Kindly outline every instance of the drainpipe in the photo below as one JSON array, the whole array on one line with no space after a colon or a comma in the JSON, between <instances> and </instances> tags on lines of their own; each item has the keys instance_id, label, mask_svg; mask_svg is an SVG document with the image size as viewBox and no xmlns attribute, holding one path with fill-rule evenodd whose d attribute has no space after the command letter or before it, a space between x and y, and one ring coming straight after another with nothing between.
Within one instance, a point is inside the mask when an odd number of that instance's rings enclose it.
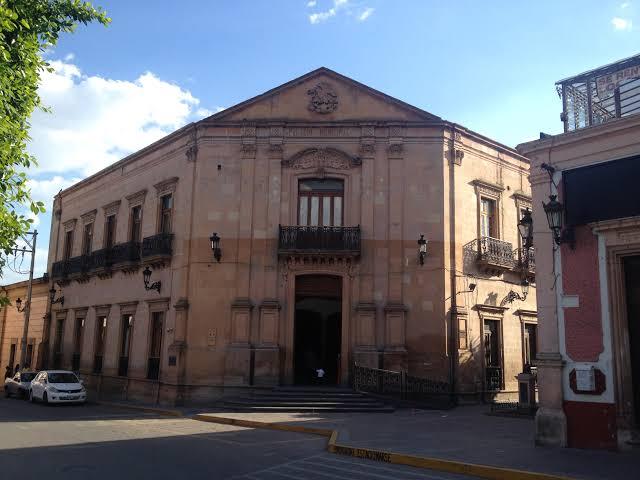
<instances>
[{"instance_id":1,"label":"drainpipe","mask_svg":"<svg viewBox=\"0 0 640 480\"><path fill-rule=\"evenodd\" d=\"M457 400L455 392L456 388L455 386L457 365L457 351L455 339L454 320L456 320L456 301L457 297L456 292L456 234L455 230L456 226L455 193L455 140L456 128L454 124L451 125L451 146L450 155L454 156L448 159L449 173L449 208L450 262L451 302L449 324L449 373L450 399L452 403L457 404Z\"/></svg>"}]
</instances>

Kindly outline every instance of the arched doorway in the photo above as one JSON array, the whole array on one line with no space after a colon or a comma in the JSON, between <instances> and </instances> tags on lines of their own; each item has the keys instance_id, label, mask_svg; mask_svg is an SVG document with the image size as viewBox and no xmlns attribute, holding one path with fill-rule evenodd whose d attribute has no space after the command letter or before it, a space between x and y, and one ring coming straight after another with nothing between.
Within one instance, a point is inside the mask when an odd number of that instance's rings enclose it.
<instances>
[{"instance_id":1,"label":"arched doorway","mask_svg":"<svg viewBox=\"0 0 640 480\"><path fill-rule=\"evenodd\" d=\"M332 385L340 382L341 337L342 319L342 280L340 276L324 275L301 275L296 277L295 290L294 345L294 382L301 385L318 384ZM321 369L325 376L319 377L317 373Z\"/></svg>"}]
</instances>

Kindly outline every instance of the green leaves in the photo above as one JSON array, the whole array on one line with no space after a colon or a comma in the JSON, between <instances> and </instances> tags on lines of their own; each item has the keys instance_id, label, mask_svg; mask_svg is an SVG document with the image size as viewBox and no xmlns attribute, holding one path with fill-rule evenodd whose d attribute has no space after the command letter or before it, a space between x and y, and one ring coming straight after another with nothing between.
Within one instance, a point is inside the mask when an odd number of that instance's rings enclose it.
<instances>
[{"instance_id":1,"label":"green leaves","mask_svg":"<svg viewBox=\"0 0 640 480\"><path fill-rule=\"evenodd\" d=\"M41 105L37 90L41 73L52 68L42 58L45 49L55 45L60 33L72 31L78 23L87 24L94 21L107 25L110 21L102 9L93 7L90 3L78 0L0 0L0 251L8 252L19 235L28 229L33 220L17 214L16 209L28 209L35 215L45 212L44 202L34 202L27 187L27 170L38 163L27 153L26 146L29 139L28 133L30 126L28 120L35 108L47 109ZM3 264L0 257L0 275Z\"/></svg>"}]
</instances>

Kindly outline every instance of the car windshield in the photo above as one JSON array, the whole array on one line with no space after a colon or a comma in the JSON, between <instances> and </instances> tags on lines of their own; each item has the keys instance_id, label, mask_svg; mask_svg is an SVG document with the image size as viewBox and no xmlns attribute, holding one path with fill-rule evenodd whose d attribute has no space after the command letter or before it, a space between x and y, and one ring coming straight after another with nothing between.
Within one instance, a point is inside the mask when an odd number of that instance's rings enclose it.
<instances>
[{"instance_id":1,"label":"car windshield","mask_svg":"<svg viewBox=\"0 0 640 480\"><path fill-rule=\"evenodd\" d=\"M20 381L23 382L28 382L32 381L36 374L34 373L21 373L20 376Z\"/></svg>"},{"instance_id":2,"label":"car windshield","mask_svg":"<svg viewBox=\"0 0 640 480\"><path fill-rule=\"evenodd\" d=\"M77 377L72 373L48 373L48 382L56 384L57 383L78 383Z\"/></svg>"}]
</instances>

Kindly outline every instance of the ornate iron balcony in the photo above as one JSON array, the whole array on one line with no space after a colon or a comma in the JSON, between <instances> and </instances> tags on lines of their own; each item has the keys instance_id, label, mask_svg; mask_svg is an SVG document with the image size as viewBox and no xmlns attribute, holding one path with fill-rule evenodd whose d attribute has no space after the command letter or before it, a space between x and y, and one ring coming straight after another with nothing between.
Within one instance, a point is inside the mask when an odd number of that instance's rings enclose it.
<instances>
[{"instance_id":1,"label":"ornate iron balcony","mask_svg":"<svg viewBox=\"0 0 640 480\"><path fill-rule=\"evenodd\" d=\"M117 244L112 247L108 254L110 258L111 264L132 263L140 262L140 242L126 242L128 243Z\"/></svg>"},{"instance_id":2,"label":"ornate iron balcony","mask_svg":"<svg viewBox=\"0 0 640 480\"><path fill-rule=\"evenodd\" d=\"M513 251L513 255L515 260L515 269L519 271L525 271L531 274L535 274L535 251L534 247L530 247L529 249L519 248Z\"/></svg>"},{"instance_id":3,"label":"ornate iron balcony","mask_svg":"<svg viewBox=\"0 0 640 480\"><path fill-rule=\"evenodd\" d=\"M333 255L352 256L359 256L361 251L361 236L360 227L327 227L305 226L284 226L280 225L278 251L279 255L300 254Z\"/></svg>"},{"instance_id":4,"label":"ornate iron balcony","mask_svg":"<svg viewBox=\"0 0 640 480\"><path fill-rule=\"evenodd\" d=\"M512 244L508 242L503 241L490 237L480 237L477 242L477 261L479 266L488 273L499 274L504 271L512 269L515 263Z\"/></svg>"},{"instance_id":5,"label":"ornate iron balcony","mask_svg":"<svg viewBox=\"0 0 640 480\"><path fill-rule=\"evenodd\" d=\"M172 255L172 243L174 235L172 234L162 233L156 235L144 238L142 244L142 260L146 263L162 263L170 259Z\"/></svg>"}]
</instances>

